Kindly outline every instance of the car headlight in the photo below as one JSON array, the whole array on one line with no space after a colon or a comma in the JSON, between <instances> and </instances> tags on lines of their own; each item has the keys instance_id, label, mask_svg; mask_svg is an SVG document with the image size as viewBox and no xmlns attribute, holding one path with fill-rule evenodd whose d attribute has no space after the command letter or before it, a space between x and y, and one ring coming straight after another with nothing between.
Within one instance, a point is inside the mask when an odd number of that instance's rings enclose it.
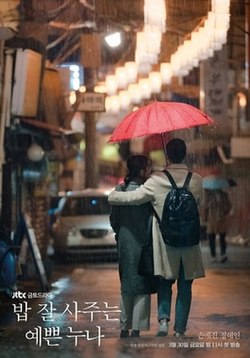
<instances>
[{"instance_id":1,"label":"car headlight","mask_svg":"<svg viewBox=\"0 0 250 358\"><path fill-rule=\"evenodd\" d=\"M77 228L73 228L69 230L68 235L69 236L76 236L78 232Z\"/></svg>"}]
</instances>

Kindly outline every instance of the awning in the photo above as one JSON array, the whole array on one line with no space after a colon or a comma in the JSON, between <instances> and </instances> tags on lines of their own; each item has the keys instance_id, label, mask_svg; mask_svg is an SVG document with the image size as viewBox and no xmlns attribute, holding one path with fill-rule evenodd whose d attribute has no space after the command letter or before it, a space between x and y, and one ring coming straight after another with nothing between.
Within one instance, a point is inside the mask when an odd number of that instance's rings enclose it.
<instances>
[{"instance_id":1,"label":"awning","mask_svg":"<svg viewBox=\"0 0 250 358\"><path fill-rule=\"evenodd\" d=\"M84 134L80 132L78 132L71 130L65 129L58 126L39 121L34 119L20 118L19 119L20 121L27 124L34 126L41 129L46 130L50 132L52 136L55 135L61 135L65 140L65 137L70 144L75 144L79 142L84 138Z\"/></svg>"}]
</instances>

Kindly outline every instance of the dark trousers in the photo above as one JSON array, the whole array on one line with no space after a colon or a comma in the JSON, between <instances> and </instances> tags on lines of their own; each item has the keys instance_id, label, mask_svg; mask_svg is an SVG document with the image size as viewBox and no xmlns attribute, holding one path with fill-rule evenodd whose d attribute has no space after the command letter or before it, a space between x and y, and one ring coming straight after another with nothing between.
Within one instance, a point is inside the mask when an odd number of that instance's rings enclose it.
<instances>
[{"instance_id":1,"label":"dark trousers","mask_svg":"<svg viewBox=\"0 0 250 358\"><path fill-rule=\"evenodd\" d=\"M179 333L184 334L187 324L190 310L192 295L192 284L193 280L185 280L183 265L181 262L179 277L177 281L177 294L175 306L175 319L174 330ZM158 303L158 320L165 319L170 320L171 307L172 297L172 286L175 282L175 280L168 280L160 277L158 293L157 295Z\"/></svg>"},{"instance_id":2,"label":"dark trousers","mask_svg":"<svg viewBox=\"0 0 250 358\"><path fill-rule=\"evenodd\" d=\"M211 256L214 257L216 256L216 234L212 233L210 233L209 235L208 233L208 238L210 250ZM220 233L219 236L220 252L221 256L225 255L226 253L226 245L227 247L226 240L226 233Z\"/></svg>"}]
</instances>

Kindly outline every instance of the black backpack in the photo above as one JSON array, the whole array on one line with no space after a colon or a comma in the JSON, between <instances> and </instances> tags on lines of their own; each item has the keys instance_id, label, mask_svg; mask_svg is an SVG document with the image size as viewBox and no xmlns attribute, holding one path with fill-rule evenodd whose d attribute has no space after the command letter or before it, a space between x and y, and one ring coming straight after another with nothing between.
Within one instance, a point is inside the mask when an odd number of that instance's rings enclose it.
<instances>
[{"instance_id":1,"label":"black backpack","mask_svg":"<svg viewBox=\"0 0 250 358\"><path fill-rule=\"evenodd\" d=\"M192 172L188 172L183 187L178 188L172 176L167 170L163 171L168 178L172 186L171 190L167 195L165 200L161 220L157 213L156 215L164 242L170 246L179 247L183 247L192 246L198 244L200 240L200 223L198 207L195 198L188 188L190 180L192 176Z\"/></svg>"}]
</instances>

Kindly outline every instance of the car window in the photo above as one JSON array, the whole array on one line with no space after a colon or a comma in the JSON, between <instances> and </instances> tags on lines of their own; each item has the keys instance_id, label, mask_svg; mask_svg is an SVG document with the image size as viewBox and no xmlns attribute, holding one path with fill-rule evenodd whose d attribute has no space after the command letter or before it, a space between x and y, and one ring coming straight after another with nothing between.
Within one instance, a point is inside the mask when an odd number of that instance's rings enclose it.
<instances>
[{"instance_id":1,"label":"car window","mask_svg":"<svg viewBox=\"0 0 250 358\"><path fill-rule=\"evenodd\" d=\"M64 216L68 216L89 215L109 215L111 210L110 203L109 205L107 197L83 197L79 198L67 198L66 202L63 208L61 215Z\"/></svg>"}]
</instances>

